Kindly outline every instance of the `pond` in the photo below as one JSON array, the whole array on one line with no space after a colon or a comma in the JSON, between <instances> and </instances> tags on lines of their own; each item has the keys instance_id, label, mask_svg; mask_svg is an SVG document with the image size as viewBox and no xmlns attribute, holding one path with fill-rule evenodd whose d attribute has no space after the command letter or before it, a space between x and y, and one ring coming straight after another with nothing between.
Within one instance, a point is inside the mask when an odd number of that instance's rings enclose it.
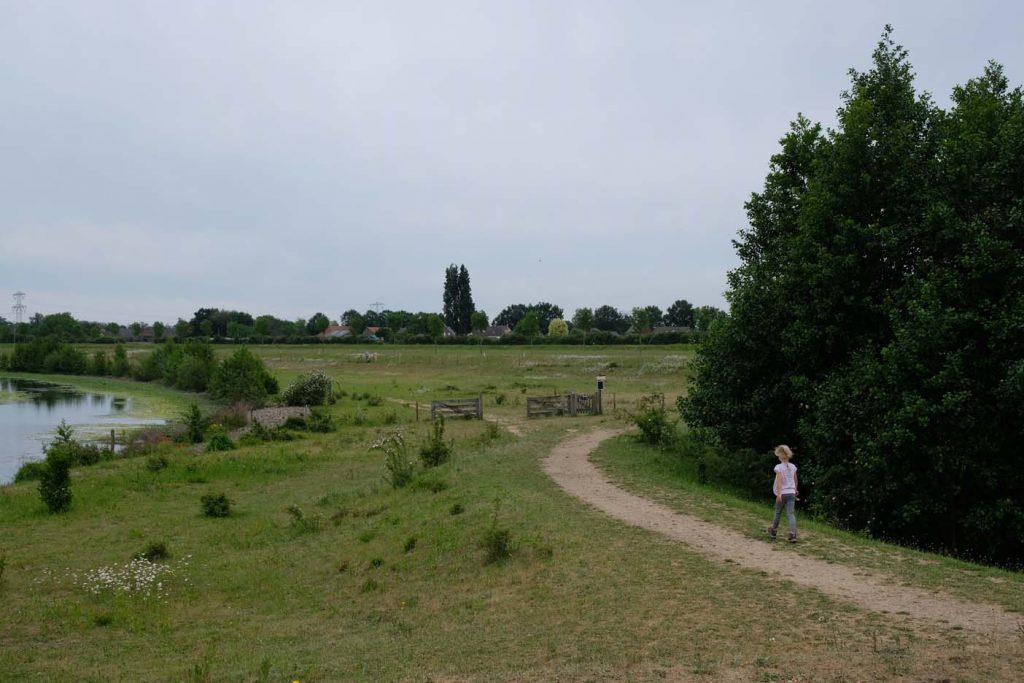
<instances>
[{"instance_id":1,"label":"pond","mask_svg":"<svg viewBox=\"0 0 1024 683\"><path fill-rule=\"evenodd\" d=\"M56 428L63 419L73 427L78 438L82 440L109 438L110 429L122 429L132 426L165 424L162 419L144 419L129 417L133 400L128 397L79 390L73 387L27 380L0 377L0 483L10 482L23 462L43 459L43 447L52 440Z\"/></svg>"}]
</instances>

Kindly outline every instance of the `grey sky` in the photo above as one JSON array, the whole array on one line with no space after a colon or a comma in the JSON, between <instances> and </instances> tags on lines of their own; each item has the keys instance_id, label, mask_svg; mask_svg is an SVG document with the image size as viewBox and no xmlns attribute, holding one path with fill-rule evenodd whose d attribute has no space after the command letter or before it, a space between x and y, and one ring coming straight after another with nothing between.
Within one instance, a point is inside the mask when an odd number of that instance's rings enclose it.
<instances>
[{"instance_id":1,"label":"grey sky","mask_svg":"<svg viewBox=\"0 0 1024 683\"><path fill-rule=\"evenodd\" d=\"M468 266L476 303L493 317L507 304L546 300L564 307L668 305L678 298L724 307L725 273L737 264L730 241L746 223L742 204L762 183L778 140L798 112L831 126L850 67L865 69L885 23L892 23L918 74L918 86L946 105L952 87L980 74L989 58L1002 63L1012 84L1024 82L1024 4L1016 2L562 2L139 2L0 0L0 315L10 318L11 292L25 290L29 314L69 311L78 318L123 322L186 319L199 307L229 308L293 319L322 311L332 318L378 301L393 309L440 311L444 269L450 262Z\"/></svg>"}]
</instances>

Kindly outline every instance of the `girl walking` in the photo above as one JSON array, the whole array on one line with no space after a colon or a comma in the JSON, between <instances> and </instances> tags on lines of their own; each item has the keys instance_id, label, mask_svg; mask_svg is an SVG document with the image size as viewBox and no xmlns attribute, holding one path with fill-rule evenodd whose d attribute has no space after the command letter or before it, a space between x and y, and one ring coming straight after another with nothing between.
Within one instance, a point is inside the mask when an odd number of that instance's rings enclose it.
<instances>
[{"instance_id":1,"label":"girl walking","mask_svg":"<svg viewBox=\"0 0 1024 683\"><path fill-rule=\"evenodd\" d=\"M788 520L789 531L788 540L792 543L796 543L796 527L795 506L798 490L797 467L790 462L792 458L792 450L786 445L778 445L774 451L780 462L774 469L775 475L773 489L776 498L775 503L773 521L767 531L773 541L776 537L782 511L784 507Z\"/></svg>"}]
</instances>

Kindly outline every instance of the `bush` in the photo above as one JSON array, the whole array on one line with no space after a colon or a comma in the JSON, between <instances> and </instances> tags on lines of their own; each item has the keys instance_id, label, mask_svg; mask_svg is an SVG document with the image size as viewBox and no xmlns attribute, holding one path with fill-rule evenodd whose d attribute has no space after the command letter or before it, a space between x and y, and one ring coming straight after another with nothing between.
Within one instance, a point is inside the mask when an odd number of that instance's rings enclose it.
<instances>
[{"instance_id":1,"label":"bush","mask_svg":"<svg viewBox=\"0 0 1024 683\"><path fill-rule=\"evenodd\" d=\"M161 541L151 542L141 551L133 555L132 559L144 559L150 562L154 562L164 560L169 558L170 554L165 542Z\"/></svg>"},{"instance_id":2,"label":"bush","mask_svg":"<svg viewBox=\"0 0 1024 683\"><path fill-rule=\"evenodd\" d=\"M244 402L254 406L261 406L265 404L269 395L277 394L278 389L277 380L270 374L261 360L245 347L241 347L219 365L214 372L210 382L209 392L215 398L232 402Z\"/></svg>"},{"instance_id":3,"label":"bush","mask_svg":"<svg viewBox=\"0 0 1024 683\"><path fill-rule=\"evenodd\" d=\"M192 402L180 415L185 428L186 437L189 443L200 443L203 441L206 422L198 405Z\"/></svg>"},{"instance_id":4,"label":"bush","mask_svg":"<svg viewBox=\"0 0 1024 683\"><path fill-rule=\"evenodd\" d=\"M213 452L233 450L237 447L221 426L217 425L212 431L205 450L207 452Z\"/></svg>"},{"instance_id":5,"label":"bush","mask_svg":"<svg viewBox=\"0 0 1024 683\"><path fill-rule=\"evenodd\" d=\"M69 344L64 343L59 345L57 349L47 355L44 362L44 368L46 372L61 374L81 375L86 373L89 367L89 361L86 355Z\"/></svg>"},{"instance_id":6,"label":"bush","mask_svg":"<svg viewBox=\"0 0 1024 683\"><path fill-rule=\"evenodd\" d=\"M439 415L432 423L432 430L428 440L420 447L420 457L426 467L435 467L445 462L450 458L452 450L452 446L444 441L444 419L443 415Z\"/></svg>"},{"instance_id":7,"label":"bush","mask_svg":"<svg viewBox=\"0 0 1024 683\"><path fill-rule=\"evenodd\" d=\"M639 441L664 448L668 448L676 443L675 421L669 419L664 403L664 396L658 393L654 393L641 398L637 411L629 416L640 430Z\"/></svg>"},{"instance_id":8,"label":"bush","mask_svg":"<svg viewBox=\"0 0 1024 683\"><path fill-rule=\"evenodd\" d=\"M296 378L287 388L282 395L282 399L287 406L315 406L333 404L336 400L333 383L329 377L321 371L311 371Z\"/></svg>"},{"instance_id":9,"label":"bush","mask_svg":"<svg viewBox=\"0 0 1024 683\"><path fill-rule=\"evenodd\" d=\"M146 462L146 469L151 472L158 472L168 467L169 463L168 459L162 455L151 455Z\"/></svg>"},{"instance_id":10,"label":"bush","mask_svg":"<svg viewBox=\"0 0 1024 683\"><path fill-rule=\"evenodd\" d=\"M228 517L231 513L231 501L227 498L225 494L221 493L216 495L210 494L204 495L201 499L203 515L207 517L220 518Z\"/></svg>"},{"instance_id":11,"label":"bush","mask_svg":"<svg viewBox=\"0 0 1024 683\"><path fill-rule=\"evenodd\" d=\"M112 375L118 377L124 377L130 374L131 369L125 346L122 342L118 341L115 346L114 350L113 359L110 370Z\"/></svg>"},{"instance_id":12,"label":"bush","mask_svg":"<svg viewBox=\"0 0 1024 683\"><path fill-rule=\"evenodd\" d=\"M331 414L322 410L312 410L306 422L306 427L310 432L321 433L326 433L334 431L335 427Z\"/></svg>"},{"instance_id":13,"label":"bush","mask_svg":"<svg viewBox=\"0 0 1024 683\"><path fill-rule=\"evenodd\" d=\"M414 471L414 464L408 456L405 442L400 430L393 430L384 434L371 446L371 450L382 450L385 455L385 467L387 471L385 478L394 488L401 488L405 486L412 480Z\"/></svg>"},{"instance_id":14,"label":"bush","mask_svg":"<svg viewBox=\"0 0 1024 683\"><path fill-rule=\"evenodd\" d=\"M17 471L14 477L14 483L18 483L28 481L36 481L41 479L46 468L46 463L43 461L32 461L23 463Z\"/></svg>"},{"instance_id":15,"label":"bush","mask_svg":"<svg viewBox=\"0 0 1024 683\"><path fill-rule=\"evenodd\" d=\"M71 456L65 449L57 447L48 448L44 469L42 471L38 490L41 498L51 513L66 512L70 507L72 499L70 474Z\"/></svg>"}]
</instances>

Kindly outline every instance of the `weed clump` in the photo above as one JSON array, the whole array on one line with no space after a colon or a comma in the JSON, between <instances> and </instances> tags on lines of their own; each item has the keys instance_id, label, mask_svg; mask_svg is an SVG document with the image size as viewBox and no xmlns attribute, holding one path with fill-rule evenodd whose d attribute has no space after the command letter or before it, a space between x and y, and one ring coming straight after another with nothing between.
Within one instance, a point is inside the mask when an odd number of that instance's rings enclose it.
<instances>
[{"instance_id":1,"label":"weed clump","mask_svg":"<svg viewBox=\"0 0 1024 683\"><path fill-rule=\"evenodd\" d=\"M506 527L499 525L498 519L500 508L500 499L496 499L491 522L483 537L482 543L485 553L485 564L501 563L510 558L513 550L512 535L511 530Z\"/></svg>"},{"instance_id":2,"label":"weed clump","mask_svg":"<svg viewBox=\"0 0 1024 683\"><path fill-rule=\"evenodd\" d=\"M385 466L387 473L384 478L395 488L401 488L405 486L412 480L414 472L414 464L408 456L405 442L400 430L395 429L385 433L373 443L370 450L382 450L385 455Z\"/></svg>"},{"instance_id":3,"label":"weed clump","mask_svg":"<svg viewBox=\"0 0 1024 683\"><path fill-rule=\"evenodd\" d=\"M169 463L168 459L163 455L150 455L146 461L146 469L151 472L158 472L168 467Z\"/></svg>"},{"instance_id":4,"label":"weed clump","mask_svg":"<svg viewBox=\"0 0 1024 683\"><path fill-rule=\"evenodd\" d=\"M431 433L427 440L420 448L420 457L426 467L434 467L442 464L450 458L452 451L452 446L444 441L444 419L443 415L439 415L432 423Z\"/></svg>"},{"instance_id":5,"label":"weed clump","mask_svg":"<svg viewBox=\"0 0 1024 683\"><path fill-rule=\"evenodd\" d=\"M323 526L323 517L319 514L311 516L306 516L304 512L295 504L288 506L287 511L291 517L291 527L301 533L310 533L320 531Z\"/></svg>"},{"instance_id":6,"label":"weed clump","mask_svg":"<svg viewBox=\"0 0 1024 683\"><path fill-rule=\"evenodd\" d=\"M143 559L151 562L155 562L168 559L170 557L170 553L165 542L160 541L151 542L141 551L132 556L132 560Z\"/></svg>"},{"instance_id":7,"label":"weed clump","mask_svg":"<svg viewBox=\"0 0 1024 683\"><path fill-rule=\"evenodd\" d=\"M203 513L205 517L222 518L228 517L231 513L231 502L224 493L218 494L209 494L202 496L201 500Z\"/></svg>"}]
</instances>

